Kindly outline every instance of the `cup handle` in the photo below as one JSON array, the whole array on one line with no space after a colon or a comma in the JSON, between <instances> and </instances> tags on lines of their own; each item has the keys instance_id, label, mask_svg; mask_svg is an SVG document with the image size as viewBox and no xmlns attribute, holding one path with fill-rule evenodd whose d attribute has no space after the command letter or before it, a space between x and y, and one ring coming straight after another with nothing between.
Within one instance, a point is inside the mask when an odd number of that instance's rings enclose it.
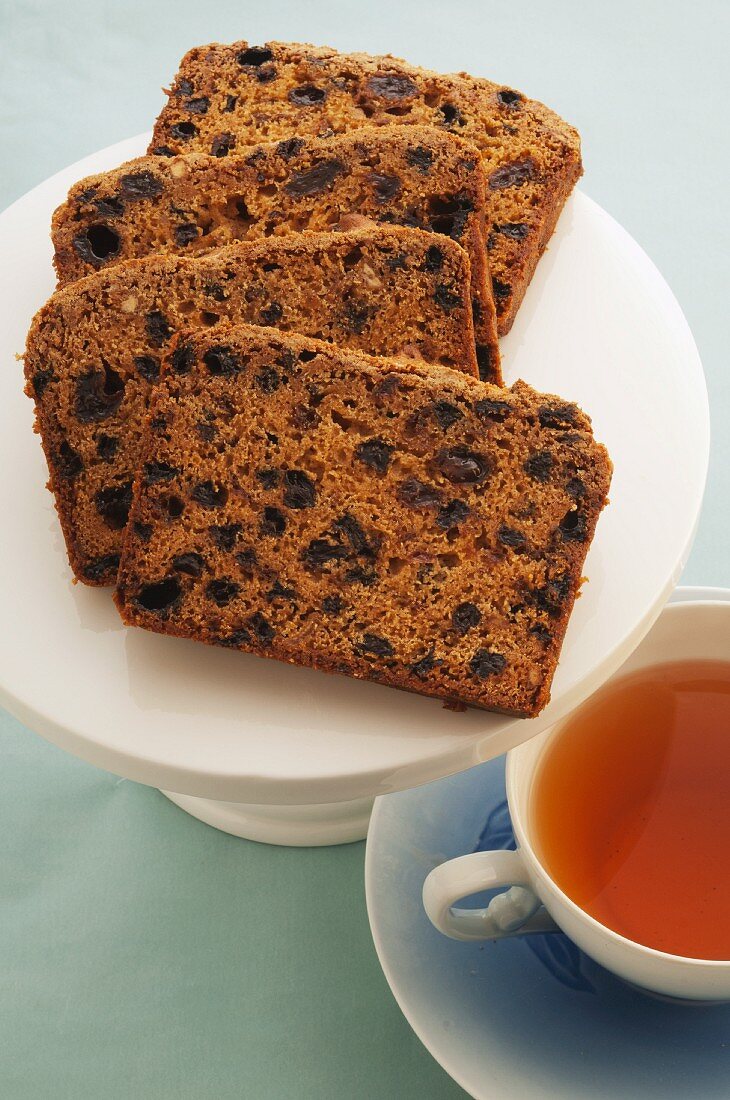
<instances>
[{"instance_id":1,"label":"cup handle","mask_svg":"<svg viewBox=\"0 0 730 1100\"><path fill-rule=\"evenodd\" d=\"M453 939L471 941L500 938L531 933L560 931L558 927L544 908L538 896L533 892L524 862L518 851L495 850L469 854L445 862L430 872L423 885L423 903L429 919L439 931ZM506 885L510 888L492 899L486 909L454 909L454 904L460 899L482 891Z\"/></svg>"}]
</instances>

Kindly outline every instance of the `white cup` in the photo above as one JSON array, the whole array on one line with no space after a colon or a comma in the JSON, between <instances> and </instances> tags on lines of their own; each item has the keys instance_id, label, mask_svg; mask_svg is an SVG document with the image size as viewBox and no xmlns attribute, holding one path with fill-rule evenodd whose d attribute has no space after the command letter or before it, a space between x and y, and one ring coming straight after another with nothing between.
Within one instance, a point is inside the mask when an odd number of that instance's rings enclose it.
<instances>
[{"instance_id":1,"label":"white cup","mask_svg":"<svg viewBox=\"0 0 730 1100\"><path fill-rule=\"evenodd\" d=\"M507 798L519 850L477 852L453 859L435 868L426 879L423 890L424 907L433 925L444 934L458 940L484 940L531 933L562 930L588 955L609 970L637 987L674 998L707 1001L730 1001L730 960L711 961L677 956L640 945L607 928L581 909L557 886L539 860L534 843L534 823L529 812L533 782L540 759L550 742L562 729L561 723L508 753L506 774ZM697 660L730 660L730 603L714 601L669 604L643 642L617 673L617 677L666 661ZM453 908L458 900L502 885L511 888L495 897L485 909ZM682 889L682 866L677 866L677 891Z\"/></svg>"}]
</instances>

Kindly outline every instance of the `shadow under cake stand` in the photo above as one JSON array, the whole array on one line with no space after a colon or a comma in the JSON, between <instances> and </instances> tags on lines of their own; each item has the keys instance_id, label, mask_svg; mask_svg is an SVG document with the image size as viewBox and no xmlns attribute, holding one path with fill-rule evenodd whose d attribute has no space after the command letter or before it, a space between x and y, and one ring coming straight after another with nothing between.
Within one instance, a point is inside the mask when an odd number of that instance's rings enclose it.
<instances>
[{"instance_id":1,"label":"shadow under cake stand","mask_svg":"<svg viewBox=\"0 0 730 1100\"><path fill-rule=\"evenodd\" d=\"M5 366L0 376L0 516L0 603L6 615L0 645L0 702L29 727L66 750L121 776L160 788L185 811L234 835L277 844L307 845L350 842L365 837L373 798L455 773L507 751L568 713L618 668L648 631L678 580L696 529L708 464L709 426L706 389L697 350L677 302L647 257L619 225L580 191L570 199L509 336L502 342L505 376L576 401L592 416L597 438L607 445L615 465L610 506L604 511L584 570L588 578L572 617L548 708L537 719L521 720L474 710L454 714L426 698L121 626L108 591L72 584L38 439L32 434L33 405L23 394L21 353L32 315L54 289L48 228L52 212L74 181L140 154L147 144L145 134L94 154L44 182L0 215L0 338Z\"/></svg>"}]
</instances>

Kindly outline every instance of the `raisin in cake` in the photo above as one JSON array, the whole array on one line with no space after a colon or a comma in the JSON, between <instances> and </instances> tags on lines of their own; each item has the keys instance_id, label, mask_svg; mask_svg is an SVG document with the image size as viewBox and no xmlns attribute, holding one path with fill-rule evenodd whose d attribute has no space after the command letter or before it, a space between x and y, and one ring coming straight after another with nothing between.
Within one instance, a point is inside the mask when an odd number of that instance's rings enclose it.
<instances>
[{"instance_id":1,"label":"raisin in cake","mask_svg":"<svg viewBox=\"0 0 730 1100\"><path fill-rule=\"evenodd\" d=\"M471 258L475 326L482 377L496 382L500 381L495 312L487 266L485 242L485 182L475 149L453 137L425 127L387 133L370 131L329 139L291 140L250 149L245 156L220 159L204 155L170 159L146 157L78 183L54 216L52 232L60 284L120 260L160 251L194 254L243 238L247 240L302 230L332 230L343 216L365 215L378 222L406 224L447 235L464 246Z\"/></svg>"},{"instance_id":2,"label":"raisin in cake","mask_svg":"<svg viewBox=\"0 0 730 1100\"><path fill-rule=\"evenodd\" d=\"M410 354L476 374L476 363L469 297L469 260L463 249L451 240L403 227L379 227L332 234L294 234L264 242L233 245L198 259L173 256L154 256L121 264L59 290L37 315L28 338L25 367L29 394L35 398L38 423L72 566L78 578L92 584L113 583L130 501L141 427L150 388L159 375L161 356L180 327L210 326L221 319L255 322L312 334L339 344L380 354ZM313 413L306 405L298 412L303 430ZM200 433L214 440L216 429L203 420ZM275 386L277 372L272 370L260 384Z\"/></svg>"},{"instance_id":3,"label":"raisin in cake","mask_svg":"<svg viewBox=\"0 0 730 1100\"><path fill-rule=\"evenodd\" d=\"M490 262L501 334L508 332L538 260L553 231L562 206L582 171L579 134L548 108L510 88L465 74L443 75L410 66L398 58L339 54L330 48L273 42L258 47L239 42L229 45L211 44L186 53L155 128L149 151L162 155L197 150L222 156L258 140L314 135L326 129L339 133L363 127L424 123L467 139L479 149L487 173L491 213Z\"/></svg>"},{"instance_id":4,"label":"raisin in cake","mask_svg":"<svg viewBox=\"0 0 730 1100\"><path fill-rule=\"evenodd\" d=\"M589 544L608 490L611 467L605 449L594 441L588 419L575 405L535 392L522 382L505 391L439 367L381 359L268 329L219 325L217 330L180 337L150 406L118 579L117 604L126 623L518 715L535 715L545 704Z\"/></svg>"}]
</instances>

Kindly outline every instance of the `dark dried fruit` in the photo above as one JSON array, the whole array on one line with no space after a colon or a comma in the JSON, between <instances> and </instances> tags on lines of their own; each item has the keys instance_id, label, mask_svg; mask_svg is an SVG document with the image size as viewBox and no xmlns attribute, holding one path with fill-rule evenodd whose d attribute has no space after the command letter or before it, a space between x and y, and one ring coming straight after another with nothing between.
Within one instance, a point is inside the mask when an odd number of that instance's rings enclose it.
<instances>
[{"instance_id":1,"label":"dark dried fruit","mask_svg":"<svg viewBox=\"0 0 730 1100\"><path fill-rule=\"evenodd\" d=\"M154 346L159 347L166 343L173 331L168 321L162 313L158 310L154 310L147 313L145 319L145 327L150 341Z\"/></svg>"},{"instance_id":2,"label":"dark dried fruit","mask_svg":"<svg viewBox=\"0 0 730 1100\"><path fill-rule=\"evenodd\" d=\"M242 362L229 346L216 346L208 349L203 356L203 362L212 376L231 376L241 372L244 368Z\"/></svg>"},{"instance_id":3,"label":"dark dried fruit","mask_svg":"<svg viewBox=\"0 0 730 1100\"><path fill-rule=\"evenodd\" d=\"M45 370L42 369L35 372L31 380L33 387L35 397L40 400L47 387L50 383L56 377L53 371L49 369Z\"/></svg>"},{"instance_id":4,"label":"dark dried fruit","mask_svg":"<svg viewBox=\"0 0 730 1100\"><path fill-rule=\"evenodd\" d=\"M229 132L224 132L215 136L212 141L210 151L211 155L220 158L227 156L236 144L235 135Z\"/></svg>"},{"instance_id":5,"label":"dark dried fruit","mask_svg":"<svg viewBox=\"0 0 730 1100\"><path fill-rule=\"evenodd\" d=\"M95 224L90 226L82 233L76 236L73 241L74 248L81 259L100 267L102 262L116 255L120 248L120 238L118 232L103 224Z\"/></svg>"},{"instance_id":6,"label":"dark dried fruit","mask_svg":"<svg viewBox=\"0 0 730 1100\"><path fill-rule=\"evenodd\" d=\"M325 613L330 614L339 614L341 611L343 606L341 598L336 595L325 596L322 602L322 608Z\"/></svg>"},{"instance_id":7,"label":"dark dried fruit","mask_svg":"<svg viewBox=\"0 0 730 1100\"><path fill-rule=\"evenodd\" d=\"M117 452L119 444L119 439L102 433L97 440L97 453L103 462L111 462L114 458Z\"/></svg>"},{"instance_id":8,"label":"dark dried fruit","mask_svg":"<svg viewBox=\"0 0 730 1100\"><path fill-rule=\"evenodd\" d=\"M172 519L177 519L183 514L185 506L183 500L179 497L175 495L171 495L167 500L166 505L168 516Z\"/></svg>"},{"instance_id":9,"label":"dark dried fruit","mask_svg":"<svg viewBox=\"0 0 730 1100\"><path fill-rule=\"evenodd\" d=\"M429 674L434 668L443 664L443 661L435 658L433 649L431 649L421 658L409 666L410 671L419 678L423 678Z\"/></svg>"},{"instance_id":10,"label":"dark dried fruit","mask_svg":"<svg viewBox=\"0 0 730 1100\"><path fill-rule=\"evenodd\" d=\"M474 210L473 202L468 195L461 193L448 199L436 198L429 199L430 224L433 231L447 235L455 240L459 241L466 227L469 214Z\"/></svg>"},{"instance_id":11,"label":"dark dried fruit","mask_svg":"<svg viewBox=\"0 0 730 1100\"><path fill-rule=\"evenodd\" d=\"M392 271L406 269L407 267L407 257L405 253L399 253L394 256L387 257L387 267Z\"/></svg>"},{"instance_id":12,"label":"dark dried fruit","mask_svg":"<svg viewBox=\"0 0 730 1100\"><path fill-rule=\"evenodd\" d=\"M354 553L369 559L374 559L377 555L377 547L368 538L359 522L351 514L347 513L335 521L334 526L340 531L344 533Z\"/></svg>"},{"instance_id":13,"label":"dark dried fruit","mask_svg":"<svg viewBox=\"0 0 730 1100\"><path fill-rule=\"evenodd\" d=\"M147 611L160 613L169 611L179 599L181 594L180 583L176 577L170 577L161 581L143 586L137 595L136 602L141 608Z\"/></svg>"},{"instance_id":14,"label":"dark dried fruit","mask_svg":"<svg viewBox=\"0 0 730 1100\"><path fill-rule=\"evenodd\" d=\"M96 509L106 525L113 530L122 530L127 524L132 497L132 481L119 485L107 487L96 492L94 499Z\"/></svg>"},{"instance_id":15,"label":"dark dried fruit","mask_svg":"<svg viewBox=\"0 0 730 1100\"><path fill-rule=\"evenodd\" d=\"M163 192L163 182L150 171L145 170L137 173L128 174L121 177L120 184L121 191L125 198L131 201L141 199L155 198Z\"/></svg>"},{"instance_id":16,"label":"dark dried fruit","mask_svg":"<svg viewBox=\"0 0 730 1100\"><path fill-rule=\"evenodd\" d=\"M295 589L284 586L277 579L274 583L271 588L266 594L266 598L268 602L272 602L276 599L284 599L293 601L298 598L298 594Z\"/></svg>"},{"instance_id":17,"label":"dark dried fruit","mask_svg":"<svg viewBox=\"0 0 730 1100\"><path fill-rule=\"evenodd\" d=\"M488 180L489 190L500 190L505 188L522 186L525 182L532 181L537 176L534 162L530 158L523 161L509 163L501 166L491 173Z\"/></svg>"},{"instance_id":18,"label":"dark dried fruit","mask_svg":"<svg viewBox=\"0 0 730 1100\"><path fill-rule=\"evenodd\" d=\"M377 202L384 203L390 201L402 191L402 182L397 176L377 173L370 173L369 180L373 188L374 197Z\"/></svg>"},{"instance_id":19,"label":"dark dried fruit","mask_svg":"<svg viewBox=\"0 0 730 1100\"><path fill-rule=\"evenodd\" d=\"M440 107L440 111L443 121L446 126L458 125L463 126L465 122L464 118L460 110L454 105L450 103L445 103Z\"/></svg>"},{"instance_id":20,"label":"dark dried fruit","mask_svg":"<svg viewBox=\"0 0 730 1100\"><path fill-rule=\"evenodd\" d=\"M416 168L422 174L427 174L429 171L433 162L434 156L432 151L422 146L418 146L406 150L406 160L408 164Z\"/></svg>"},{"instance_id":21,"label":"dark dried fruit","mask_svg":"<svg viewBox=\"0 0 730 1100\"><path fill-rule=\"evenodd\" d=\"M251 638L249 631L245 628L241 627L224 637L218 639L218 644L231 648L240 648L250 644Z\"/></svg>"},{"instance_id":22,"label":"dark dried fruit","mask_svg":"<svg viewBox=\"0 0 730 1100\"><path fill-rule=\"evenodd\" d=\"M492 276L492 286L495 299L499 301L509 298L512 292L510 284L504 282Z\"/></svg>"},{"instance_id":23,"label":"dark dried fruit","mask_svg":"<svg viewBox=\"0 0 730 1100\"><path fill-rule=\"evenodd\" d=\"M194 88L192 82L186 78L181 78L178 82L174 90L173 94L178 97L192 95Z\"/></svg>"},{"instance_id":24,"label":"dark dried fruit","mask_svg":"<svg viewBox=\"0 0 730 1100\"><path fill-rule=\"evenodd\" d=\"M366 465L381 473L385 473L390 462L394 447L380 439L374 438L361 442L355 449L355 457Z\"/></svg>"},{"instance_id":25,"label":"dark dried fruit","mask_svg":"<svg viewBox=\"0 0 730 1100\"><path fill-rule=\"evenodd\" d=\"M529 457L524 464L524 469L529 476L540 482L545 482L549 479L554 463L553 455L548 451L539 451Z\"/></svg>"},{"instance_id":26,"label":"dark dried fruit","mask_svg":"<svg viewBox=\"0 0 730 1100\"><path fill-rule=\"evenodd\" d=\"M93 201L98 213L104 217L119 217L125 212L125 205L122 199L114 196L110 196L99 199Z\"/></svg>"},{"instance_id":27,"label":"dark dried fruit","mask_svg":"<svg viewBox=\"0 0 730 1100\"><path fill-rule=\"evenodd\" d=\"M218 607L223 607L228 605L237 595L239 591L239 585L228 578L217 578L208 582L205 589L206 596L215 602Z\"/></svg>"},{"instance_id":28,"label":"dark dried fruit","mask_svg":"<svg viewBox=\"0 0 730 1100\"><path fill-rule=\"evenodd\" d=\"M173 372L178 375L188 374L195 363L195 349L190 343L182 343L176 347L171 357L171 363Z\"/></svg>"},{"instance_id":29,"label":"dark dried fruit","mask_svg":"<svg viewBox=\"0 0 730 1100\"><path fill-rule=\"evenodd\" d=\"M233 95L229 94L226 97L226 102L222 109L222 113L232 113L236 107L237 101L237 97Z\"/></svg>"},{"instance_id":30,"label":"dark dried fruit","mask_svg":"<svg viewBox=\"0 0 730 1100\"><path fill-rule=\"evenodd\" d=\"M279 509L272 506L265 506L260 527L260 535L278 537L282 535L286 528L286 519Z\"/></svg>"},{"instance_id":31,"label":"dark dried fruit","mask_svg":"<svg viewBox=\"0 0 730 1100\"><path fill-rule=\"evenodd\" d=\"M541 406L538 410L538 415L541 426L553 429L560 429L574 424L576 420L578 411L576 405L567 403L548 406Z\"/></svg>"},{"instance_id":32,"label":"dark dried fruit","mask_svg":"<svg viewBox=\"0 0 730 1100\"><path fill-rule=\"evenodd\" d=\"M134 534L143 542L149 542L152 536L153 528L151 524L148 524L137 521L135 521L133 525Z\"/></svg>"},{"instance_id":33,"label":"dark dried fruit","mask_svg":"<svg viewBox=\"0 0 730 1100\"><path fill-rule=\"evenodd\" d=\"M189 120L181 120L172 125L170 131L172 136L184 141L188 141L198 133L197 127Z\"/></svg>"},{"instance_id":34,"label":"dark dried fruit","mask_svg":"<svg viewBox=\"0 0 730 1100\"><path fill-rule=\"evenodd\" d=\"M361 335L374 315L376 311L374 307L363 303L358 303L354 301L348 301L346 305L345 314L345 322L348 329L355 334Z\"/></svg>"},{"instance_id":35,"label":"dark dried fruit","mask_svg":"<svg viewBox=\"0 0 730 1100\"><path fill-rule=\"evenodd\" d=\"M175 227L174 232L175 243L180 247L184 247L199 236L199 227L193 223L184 223Z\"/></svg>"},{"instance_id":36,"label":"dark dried fruit","mask_svg":"<svg viewBox=\"0 0 730 1100\"><path fill-rule=\"evenodd\" d=\"M367 654L380 657L392 657L395 653L392 645L388 639L373 633L365 633L361 641L355 645L356 651L362 655Z\"/></svg>"},{"instance_id":37,"label":"dark dried fruit","mask_svg":"<svg viewBox=\"0 0 730 1100\"><path fill-rule=\"evenodd\" d=\"M400 502L415 508L425 508L438 506L441 500L438 489L413 477L402 482L398 488L397 495Z\"/></svg>"},{"instance_id":38,"label":"dark dried fruit","mask_svg":"<svg viewBox=\"0 0 730 1100\"><path fill-rule=\"evenodd\" d=\"M274 368L268 367L258 374L255 379L256 383L264 393L269 394L273 393L278 389L281 382L280 376Z\"/></svg>"},{"instance_id":39,"label":"dark dried fruit","mask_svg":"<svg viewBox=\"0 0 730 1100\"><path fill-rule=\"evenodd\" d=\"M341 162L336 160L324 161L309 169L294 173L291 180L285 186L285 191L296 196L305 196L317 194L325 190L334 180L337 176L345 172L345 165Z\"/></svg>"},{"instance_id":40,"label":"dark dried fruit","mask_svg":"<svg viewBox=\"0 0 730 1100\"><path fill-rule=\"evenodd\" d=\"M458 525L464 521L468 515L470 510L468 506L462 501L455 499L440 509L436 518L437 525L446 530Z\"/></svg>"},{"instance_id":41,"label":"dark dried fruit","mask_svg":"<svg viewBox=\"0 0 730 1100\"><path fill-rule=\"evenodd\" d=\"M436 246L431 245L427 250L423 266L424 272L434 273L440 270L443 265L444 257L444 253Z\"/></svg>"},{"instance_id":42,"label":"dark dried fruit","mask_svg":"<svg viewBox=\"0 0 730 1100\"><path fill-rule=\"evenodd\" d=\"M298 403L292 408L292 422L295 427L302 429L311 429L319 423L321 419L314 408Z\"/></svg>"},{"instance_id":43,"label":"dark dried fruit","mask_svg":"<svg viewBox=\"0 0 730 1100\"><path fill-rule=\"evenodd\" d=\"M434 416L439 426L445 431L464 416L459 408L449 402L443 400L435 402L432 407Z\"/></svg>"},{"instance_id":44,"label":"dark dried fruit","mask_svg":"<svg viewBox=\"0 0 730 1100\"><path fill-rule=\"evenodd\" d=\"M167 157L173 157L178 154L167 145L157 145L151 151L152 155Z\"/></svg>"},{"instance_id":45,"label":"dark dried fruit","mask_svg":"<svg viewBox=\"0 0 730 1100\"><path fill-rule=\"evenodd\" d=\"M154 382L159 378L160 368L160 364L158 359L151 356L144 355L134 357L134 367L138 374L148 382Z\"/></svg>"},{"instance_id":46,"label":"dark dried fruit","mask_svg":"<svg viewBox=\"0 0 730 1100\"><path fill-rule=\"evenodd\" d=\"M271 644L275 636L275 630L264 616L259 612L255 612L248 621L249 625L260 643L267 646Z\"/></svg>"},{"instance_id":47,"label":"dark dried fruit","mask_svg":"<svg viewBox=\"0 0 730 1100\"><path fill-rule=\"evenodd\" d=\"M548 580L545 585L531 593L538 608L553 617L559 615L563 605L571 592L571 579L569 573L564 573Z\"/></svg>"},{"instance_id":48,"label":"dark dried fruit","mask_svg":"<svg viewBox=\"0 0 730 1100\"><path fill-rule=\"evenodd\" d=\"M204 96L187 100L183 105L184 109L193 114L201 115L205 115L209 109L210 101L208 97Z\"/></svg>"},{"instance_id":49,"label":"dark dried fruit","mask_svg":"<svg viewBox=\"0 0 730 1100\"><path fill-rule=\"evenodd\" d=\"M144 484L148 485L172 480L180 473L179 469L165 462L153 461L144 464Z\"/></svg>"},{"instance_id":50,"label":"dark dried fruit","mask_svg":"<svg viewBox=\"0 0 730 1100\"><path fill-rule=\"evenodd\" d=\"M303 470L294 470L286 471L283 478L284 487L283 500L284 505L293 509L303 509L313 507L316 501L316 490L314 482Z\"/></svg>"},{"instance_id":51,"label":"dark dried fruit","mask_svg":"<svg viewBox=\"0 0 730 1100\"><path fill-rule=\"evenodd\" d=\"M586 494L586 486L582 479L574 476L568 479L565 487L568 495L577 500L579 500Z\"/></svg>"},{"instance_id":52,"label":"dark dried fruit","mask_svg":"<svg viewBox=\"0 0 730 1100\"><path fill-rule=\"evenodd\" d=\"M283 315L283 308L279 302L273 302L268 306L260 310L260 315L261 323L266 326L275 326L281 319Z\"/></svg>"},{"instance_id":53,"label":"dark dried fruit","mask_svg":"<svg viewBox=\"0 0 730 1100\"><path fill-rule=\"evenodd\" d=\"M249 572L253 570L258 564L256 552L253 548L247 548L247 549L240 551L236 554L236 560L243 570Z\"/></svg>"},{"instance_id":54,"label":"dark dried fruit","mask_svg":"<svg viewBox=\"0 0 730 1100\"><path fill-rule=\"evenodd\" d=\"M493 231L514 240L521 240L525 239L528 233L528 225L524 223L505 223L501 224L493 224Z\"/></svg>"},{"instance_id":55,"label":"dark dried fruit","mask_svg":"<svg viewBox=\"0 0 730 1100\"><path fill-rule=\"evenodd\" d=\"M109 554L98 558L92 561L85 566L83 572L85 578L92 582L100 582L108 580L113 580L119 567L120 558L119 554Z\"/></svg>"},{"instance_id":56,"label":"dark dried fruit","mask_svg":"<svg viewBox=\"0 0 730 1100\"><path fill-rule=\"evenodd\" d=\"M518 107L521 105L523 98L520 93L510 89L504 88L497 93L497 100L503 105L513 109Z\"/></svg>"},{"instance_id":57,"label":"dark dried fruit","mask_svg":"<svg viewBox=\"0 0 730 1100\"><path fill-rule=\"evenodd\" d=\"M72 448L68 442L64 440L60 445L55 457L56 468L60 476L66 480L70 480L77 476L83 471L84 465L81 456Z\"/></svg>"},{"instance_id":58,"label":"dark dried fruit","mask_svg":"<svg viewBox=\"0 0 730 1100\"><path fill-rule=\"evenodd\" d=\"M87 423L104 420L117 412L124 398L124 380L105 363L103 371L90 371L76 379L74 410L76 418L83 423Z\"/></svg>"},{"instance_id":59,"label":"dark dried fruit","mask_svg":"<svg viewBox=\"0 0 730 1100\"><path fill-rule=\"evenodd\" d=\"M489 399L480 399L475 406L475 410L479 418L485 421L494 421L501 422L505 420L511 411L511 405L507 402L499 400Z\"/></svg>"},{"instance_id":60,"label":"dark dried fruit","mask_svg":"<svg viewBox=\"0 0 730 1100\"><path fill-rule=\"evenodd\" d=\"M239 535L242 530L242 526L236 522L222 525L213 525L209 527L209 532L213 541L217 547L223 551L228 552L232 551Z\"/></svg>"},{"instance_id":61,"label":"dark dried fruit","mask_svg":"<svg viewBox=\"0 0 730 1100\"><path fill-rule=\"evenodd\" d=\"M198 422L195 426L197 433L202 440L206 442L212 442L216 437L218 433L217 428L212 424L204 422Z\"/></svg>"},{"instance_id":62,"label":"dark dried fruit","mask_svg":"<svg viewBox=\"0 0 730 1100\"><path fill-rule=\"evenodd\" d=\"M475 604L467 601L460 604L452 611L451 621L454 628L460 634L465 635L469 630L478 625L482 617L481 613Z\"/></svg>"},{"instance_id":63,"label":"dark dried fruit","mask_svg":"<svg viewBox=\"0 0 730 1100\"><path fill-rule=\"evenodd\" d=\"M340 542L329 541L325 538L318 538L311 541L302 554L302 560L311 568L318 568L331 561L343 560L349 556L350 552L348 548Z\"/></svg>"},{"instance_id":64,"label":"dark dried fruit","mask_svg":"<svg viewBox=\"0 0 730 1100\"><path fill-rule=\"evenodd\" d=\"M366 86L370 94L389 101L396 101L418 95L417 85L408 76L395 72L372 75L368 80Z\"/></svg>"},{"instance_id":65,"label":"dark dried fruit","mask_svg":"<svg viewBox=\"0 0 730 1100\"><path fill-rule=\"evenodd\" d=\"M172 566L175 571L192 577L197 578L201 575L203 568L203 560L200 554L193 552L187 552L177 555L172 562Z\"/></svg>"},{"instance_id":66,"label":"dark dried fruit","mask_svg":"<svg viewBox=\"0 0 730 1100\"><path fill-rule=\"evenodd\" d=\"M316 106L321 104L326 98L326 91L311 84L307 84L290 90L288 96L290 102L297 106Z\"/></svg>"},{"instance_id":67,"label":"dark dried fruit","mask_svg":"<svg viewBox=\"0 0 730 1100\"><path fill-rule=\"evenodd\" d=\"M197 484L193 489L191 493L191 498L205 508L213 508L220 507L226 503L228 498L228 493L225 487L216 487L212 481L207 480Z\"/></svg>"},{"instance_id":68,"label":"dark dried fruit","mask_svg":"<svg viewBox=\"0 0 730 1100\"><path fill-rule=\"evenodd\" d=\"M521 532L506 525L502 524L499 528L497 534L498 541L503 545L516 550L526 547L526 538Z\"/></svg>"},{"instance_id":69,"label":"dark dried fruit","mask_svg":"<svg viewBox=\"0 0 730 1100\"><path fill-rule=\"evenodd\" d=\"M451 290L444 284L438 284L433 295L435 302L447 312L461 306L463 303L462 297L457 293Z\"/></svg>"},{"instance_id":70,"label":"dark dried fruit","mask_svg":"<svg viewBox=\"0 0 730 1100\"><path fill-rule=\"evenodd\" d=\"M237 60L240 65L246 67L258 67L273 59L273 54L271 50L264 47L253 46L245 49L238 54Z\"/></svg>"},{"instance_id":71,"label":"dark dried fruit","mask_svg":"<svg viewBox=\"0 0 730 1100\"><path fill-rule=\"evenodd\" d=\"M279 482L279 471L271 467L266 469L260 469L256 471L256 476L264 489L270 490L276 487Z\"/></svg>"},{"instance_id":72,"label":"dark dried fruit","mask_svg":"<svg viewBox=\"0 0 730 1100\"><path fill-rule=\"evenodd\" d=\"M585 514L577 510L569 510L560 522L560 531L564 540L568 541L583 542L587 536L587 524Z\"/></svg>"},{"instance_id":73,"label":"dark dried fruit","mask_svg":"<svg viewBox=\"0 0 730 1100\"><path fill-rule=\"evenodd\" d=\"M344 576L344 582L348 584L360 584L368 588L377 582L377 574L371 569L367 569L360 565L356 565L348 570Z\"/></svg>"},{"instance_id":74,"label":"dark dried fruit","mask_svg":"<svg viewBox=\"0 0 730 1100\"><path fill-rule=\"evenodd\" d=\"M529 633L535 636L543 645L547 646L552 640L552 634L542 623L537 623L529 628Z\"/></svg>"},{"instance_id":75,"label":"dark dried fruit","mask_svg":"<svg viewBox=\"0 0 730 1100\"><path fill-rule=\"evenodd\" d=\"M470 668L473 674L483 681L490 676L500 673L505 667L507 663L505 658L502 654L485 649L479 649L470 660Z\"/></svg>"},{"instance_id":76,"label":"dark dried fruit","mask_svg":"<svg viewBox=\"0 0 730 1100\"><path fill-rule=\"evenodd\" d=\"M434 467L449 481L455 484L477 485L482 483L492 471L492 463L488 457L474 452L463 446L456 446L439 452L434 460Z\"/></svg>"},{"instance_id":77,"label":"dark dried fruit","mask_svg":"<svg viewBox=\"0 0 730 1100\"><path fill-rule=\"evenodd\" d=\"M279 142L276 148L276 152L286 160L290 159L297 155L305 145L304 140L294 137Z\"/></svg>"}]
</instances>

